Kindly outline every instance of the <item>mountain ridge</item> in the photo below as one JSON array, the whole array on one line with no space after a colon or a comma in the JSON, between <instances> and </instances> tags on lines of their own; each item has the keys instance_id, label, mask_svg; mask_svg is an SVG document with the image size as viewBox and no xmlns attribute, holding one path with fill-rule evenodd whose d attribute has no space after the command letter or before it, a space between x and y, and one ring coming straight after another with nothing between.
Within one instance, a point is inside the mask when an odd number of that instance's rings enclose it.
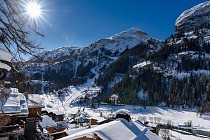
<instances>
[{"instance_id":1,"label":"mountain ridge","mask_svg":"<svg viewBox=\"0 0 210 140\"><path fill-rule=\"evenodd\" d=\"M116 34L108 38L100 39L86 47L80 48L82 47L74 47L76 46L58 48L50 51L45 51L37 55L46 61L51 63L43 63L39 60L35 58L31 58L21 70L25 72L27 76L30 76L36 79L42 80L49 81L59 84L58 88L65 86L69 84L79 84L83 83L89 79L97 78L99 74L103 73L103 71L107 69L109 65L115 61L127 50L131 49L139 44L143 45L149 42L155 42L161 45L160 41L153 39L143 32L136 28L131 28ZM65 75L69 78L64 80L63 85L59 82L55 81L59 79ZM152 51L160 49L160 46L156 47L151 45L147 47ZM56 75L55 77L50 77L51 74Z\"/></svg>"},{"instance_id":2,"label":"mountain ridge","mask_svg":"<svg viewBox=\"0 0 210 140\"><path fill-rule=\"evenodd\" d=\"M191 8L183 12L177 19L175 24L176 30L181 30L186 32L187 31L192 31L196 29L197 28L203 28L206 26L208 26L209 29L210 15L210 1L206 1Z\"/></svg>"}]
</instances>

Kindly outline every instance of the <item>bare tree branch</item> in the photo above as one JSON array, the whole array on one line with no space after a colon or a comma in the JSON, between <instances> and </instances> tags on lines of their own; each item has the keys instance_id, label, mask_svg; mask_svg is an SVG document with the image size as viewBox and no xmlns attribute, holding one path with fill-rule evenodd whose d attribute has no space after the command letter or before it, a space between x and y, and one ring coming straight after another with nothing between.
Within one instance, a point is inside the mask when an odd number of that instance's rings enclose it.
<instances>
[{"instance_id":1,"label":"bare tree branch","mask_svg":"<svg viewBox=\"0 0 210 140\"><path fill-rule=\"evenodd\" d=\"M29 21L29 16L28 18L25 14L24 4L22 0L0 0L0 47L2 47L6 49L14 56L16 60L22 60L22 55L28 54L37 58L42 59L35 55L41 49L40 44L36 44L34 40L31 40L31 35L37 36L44 37L39 31L35 22L31 21Z\"/></svg>"}]
</instances>

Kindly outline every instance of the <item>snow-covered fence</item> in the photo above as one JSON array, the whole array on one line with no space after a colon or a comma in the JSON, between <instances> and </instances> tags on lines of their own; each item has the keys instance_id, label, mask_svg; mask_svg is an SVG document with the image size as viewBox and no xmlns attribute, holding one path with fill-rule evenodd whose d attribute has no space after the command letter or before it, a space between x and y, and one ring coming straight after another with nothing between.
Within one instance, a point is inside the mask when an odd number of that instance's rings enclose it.
<instances>
[{"instance_id":1,"label":"snow-covered fence","mask_svg":"<svg viewBox=\"0 0 210 140\"><path fill-rule=\"evenodd\" d=\"M145 121L146 123L146 118L147 120L146 116L139 116L138 119L139 120L144 123Z\"/></svg>"},{"instance_id":2,"label":"snow-covered fence","mask_svg":"<svg viewBox=\"0 0 210 140\"><path fill-rule=\"evenodd\" d=\"M152 123L159 124L161 123L161 119L162 118L158 117L149 116L147 121L147 116L139 116L138 119L139 120L142 122L144 122L148 121ZM165 123L165 122L164 121L164 123Z\"/></svg>"}]
</instances>

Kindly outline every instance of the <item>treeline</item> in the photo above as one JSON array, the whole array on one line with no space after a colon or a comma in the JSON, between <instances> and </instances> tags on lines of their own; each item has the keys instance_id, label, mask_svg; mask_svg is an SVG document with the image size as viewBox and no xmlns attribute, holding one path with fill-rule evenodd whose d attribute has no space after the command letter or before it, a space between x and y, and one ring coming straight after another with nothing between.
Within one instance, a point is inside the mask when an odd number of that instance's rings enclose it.
<instances>
[{"instance_id":1,"label":"treeline","mask_svg":"<svg viewBox=\"0 0 210 140\"><path fill-rule=\"evenodd\" d=\"M171 77L165 77L162 73L158 73L152 69L142 69L139 73L135 72L131 72L133 73L138 74L134 77L129 76L129 74L119 83L115 86L114 86L110 92L110 94L119 94L119 99L121 103L130 104L149 105L154 106L159 105L164 102L167 106L176 107L188 108L199 107L201 112L210 111L210 80L207 75L201 74L199 75L192 72L189 77L186 77L182 79ZM138 92L142 90L147 93L147 97L145 100L138 98Z\"/></svg>"},{"instance_id":2,"label":"treeline","mask_svg":"<svg viewBox=\"0 0 210 140\"><path fill-rule=\"evenodd\" d=\"M96 81L97 85L102 86L103 86L105 90L104 90L105 92L109 90L109 85L115 78L116 74L126 74L129 70L133 68L133 66L139 62L143 61L147 59L149 50L151 49L150 46L151 44L155 46L155 47L159 47L154 45L157 45L155 44L153 39L152 39L148 41L148 43L142 45L142 44L137 45L137 46L130 49L127 49L123 52L121 54L119 58L111 64L110 65L106 70L104 70L103 74L99 75L98 79Z\"/></svg>"},{"instance_id":3,"label":"treeline","mask_svg":"<svg viewBox=\"0 0 210 140\"><path fill-rule=\"evenodd\" d=\"M37 72L32 75L31 76L32 79L44 81L48 81L49 83L53 83L54 85L55 90L61 89L70 85L75 85L80 84L86 82L88 78L93 78L94 74L89 70L95 65L94 63L90 61L88 62L84 61L78 64L78 67L76 63L76 61L67 60L67 61L60 62L59 64L45 66L44 70L41 70Z\"/></svg>"},{"instance_id":4,"label":"treeline","mask_svg":"<svg viewBox=\"0 0 210 140\"><path fill-rule=\"evenodd\" d=\"M135 77L130 76L130 74L127 74L125 78L119 83L115 86L114 86L110 92L110 94L119 94L119 99L121 103L130 104L150 105L159 105L160 102L166 101L167 97L167 92L168 92L166 84L167 84L167 79L164 78L161 73L157 74L153 69L148 68L150 69L143 69L140 72L132 71L132 73L133 76L135 72ZM142 90L144 91L148 94L148 98L147 98L144 100L140 99L138 96L138 92Z\"/></svg>"},{"instance_id":5,"label":"treeline","mask_svg":"<svg viewBox=\"0 0 210 140\"><path fill-rule=\"evenodd\" d=\"M175 107L181 107L185 108L190 107L198 107L200 113L210 111L210 80L208 71L210 67L210 43L205 42L201 32L195 29L194 34L198 36L197 38L190 38L184 37L184 33L176 34L167 39L163 42L163 46L158 52L148 53L149 49L149 44L142 45L129 50L126 50L119 59L112 64L99 78L97 82L105 88L104 93L106 95L119 94L119 102L127 104L152 105L159 105L163 103L168 106ZM115 73L121 73L125 75L121 82L109 89L108 86L113 79ZM138 70L134 70L132 66L138 63L138 62L149 61L152 63L151 66L140 68ZM145 99L139 98L138 93L143 91L147 95ZM172 74L166 73L171 71L176 71ZM107 98L102 98L106 101L108 101L108 95ZM202 73L205 71L206 74ZM175 42L179 41L179 43ZM181 75L184 73L185 75Z\"/></svg>"}]
</instances>

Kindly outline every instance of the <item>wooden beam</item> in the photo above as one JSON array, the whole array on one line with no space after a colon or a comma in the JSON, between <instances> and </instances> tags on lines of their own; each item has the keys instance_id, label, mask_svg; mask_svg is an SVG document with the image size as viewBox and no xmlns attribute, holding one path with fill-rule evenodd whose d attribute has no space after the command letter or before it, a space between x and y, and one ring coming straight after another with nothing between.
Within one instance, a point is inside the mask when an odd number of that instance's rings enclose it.
<instances>
[{"instance_id":1,"label":"wooden beam","mask_svg":"<svg viewBox=\"0 0 210 140\"><path fill-rule=\"evenodd\" d=\"M0 125L0 128L6 128L19 127L23 127L24 129L24 125L12 125L6 126Z\"/></svg>"}]
</instances>

